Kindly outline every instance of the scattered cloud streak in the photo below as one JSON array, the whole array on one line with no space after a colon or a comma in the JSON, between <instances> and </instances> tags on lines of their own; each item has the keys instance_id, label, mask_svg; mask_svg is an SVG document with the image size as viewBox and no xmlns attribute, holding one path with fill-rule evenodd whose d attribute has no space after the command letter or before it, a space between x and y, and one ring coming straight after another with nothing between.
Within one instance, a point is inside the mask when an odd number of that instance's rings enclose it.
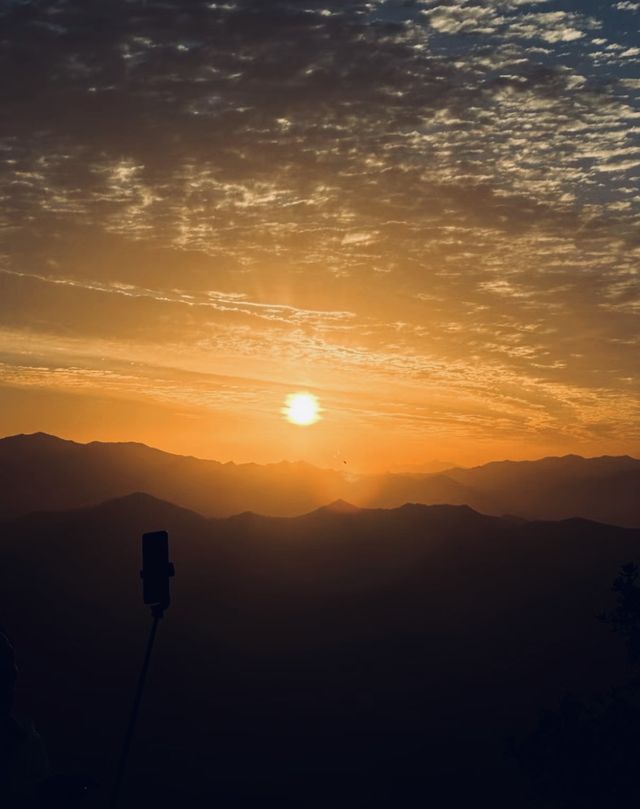
<instances>
[{"instance_id":1,"label":"scattered cloud streak","mask_svg":"<svg viewBox=\"0 0 640 809\"><path fill-rule=\"evenodd\" d=\"M223 405L193 392L180 373L228 373L278 386L304 378L353 414L376 413L412 437L434 433L476 441L489 431L535 447L606 446L612 435L637 447L640 181L640 43L635 24L638 3L561 4L552 0L431 0L371 2L149 2L122 0L105 7L60 0L1 4L0 68L13 79L0 87L5 120L0 141L0 315L8 336L39 341L45 364L19 359L8 343L0 375L7 385L94 384L89 345L113 358L108 384L125 395L166 396L140 370L147 362L157 376L182 380L172 395L214 409ZM116 372L123 351L140 352L139 385ZM82 355L86 372L54 374L54 353L62 365ZM396 404L384 393L391 384L400 393ZM358 405L367 390L374 405Z\"/></svg>"}]
</instances>

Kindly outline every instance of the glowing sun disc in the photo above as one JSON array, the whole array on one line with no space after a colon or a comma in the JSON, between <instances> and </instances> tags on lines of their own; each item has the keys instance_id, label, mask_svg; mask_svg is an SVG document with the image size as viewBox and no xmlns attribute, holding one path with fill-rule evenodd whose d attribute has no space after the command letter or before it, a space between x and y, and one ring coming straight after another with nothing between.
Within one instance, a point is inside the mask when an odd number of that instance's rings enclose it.
<instances>
[{"instance_id":1,"label":"glowing sun disc","mask_svg":"<svg viewBox=\"0 0 640 809\"><path fill-rule=\"evenodd\" d=\"M306 426L316 423L320 418L320 409L318 401L314 395L307 393L296 393L288 396L286 400L283 412L288 421L295 425Z\"/></svg>"}]
</instances>

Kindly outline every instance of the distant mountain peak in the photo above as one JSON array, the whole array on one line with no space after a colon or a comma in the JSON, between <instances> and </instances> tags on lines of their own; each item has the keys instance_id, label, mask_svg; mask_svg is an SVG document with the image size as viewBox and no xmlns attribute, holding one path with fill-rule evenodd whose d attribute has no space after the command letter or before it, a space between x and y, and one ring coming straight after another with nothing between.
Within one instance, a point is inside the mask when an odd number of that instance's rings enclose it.
<instances>
[{"instance_id":1,"label":"distant mountain peak","mask_svg":"<svg viewBox=\"0 0 640 809\"><path fill-rule=\"evenodd\" d=\"M401 506L391 510L408 512L425 513L430 512L434 514L439 512L445 514L445 513L454 514L480 514L480 512L465 504L458 504L436 503L427 504L415 502L407 502Z\"/></svg>"},{"instance_id":2,"label":"distant mountain peak","mask_svg":"<svg viewBox=\"0 0 640 809\"><path fill-rule=\"evenodd\" d=\"M362 509L342 499L336 499L336 500L320 508L319 511L340 514L344 514L359 513Z\"/></svg>"},{"instance_id":3,"label":"distant mountain peak","mask_svg":"<svg viewBox=\"0 0 640 809\"><path fill-rule=\"evenodd\" d=\"M136 491L121 496L112 498L99 505L104 505L105 503L116 504L120 503L141 504L151 504L176 505L143 491Z\"/></svg>"},{"instance_id":4,"label":"distant mountain peak","mask_svg":"<svg viewBox=\"0 0 640 809\"><path fill-rule=\"evenodd\" d=\"M141 491L131 493L110 499L91 506L85 507L82 511L97 513L105 511L129 515L149 513L160 516L169 514L186 516L200 520L207 520L202 514L172 502Z\"/></svg>"},{"instance_id":5,"label":"distant mountain peak","mask_svg":"<svg viewBox=\"0 0 640 809\"><path fill-rule=\"evenodd\" d=\"M68 444L76 444L76 442L53 435L41 431L31 433L23 433L7 436L0 439L1 442L16 443L47 444L55 445Z\"/></svg>"}]
</instances>

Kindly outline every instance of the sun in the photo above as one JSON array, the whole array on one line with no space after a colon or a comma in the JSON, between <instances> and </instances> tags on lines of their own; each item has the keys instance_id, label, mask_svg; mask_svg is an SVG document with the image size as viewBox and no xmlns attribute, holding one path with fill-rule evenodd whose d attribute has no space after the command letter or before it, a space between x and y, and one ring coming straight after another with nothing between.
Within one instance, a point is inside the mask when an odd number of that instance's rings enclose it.
<instances>
[{"instance_id":1,"label":"sun","mask_svg":"<svg viewBox=\"0 0 640 809\"><path fill-rule=\"evenodd\" d=\"M313 394L301 393L290 394L285 401L285 406L282 411L286 418L293 424L301 426L308 426L317 422L320 418L320 407L317 399Z\"/></svg>"}]
</instances>

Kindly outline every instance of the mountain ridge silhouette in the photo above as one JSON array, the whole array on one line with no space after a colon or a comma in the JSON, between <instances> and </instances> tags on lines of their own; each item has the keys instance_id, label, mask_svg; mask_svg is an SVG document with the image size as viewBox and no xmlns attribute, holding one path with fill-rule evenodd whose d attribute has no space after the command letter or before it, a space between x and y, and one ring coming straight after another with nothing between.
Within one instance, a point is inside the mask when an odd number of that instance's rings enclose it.
<instances>
[{"instance_id":1,"label":"mountain ridge silhouette","mask_svg":"<svg viewBox=\"0 0 640 809\"><path fill-rule=\"evenodd\" d=\"M467 505L479 512L497 516L509 513L518 518L555 520L573 516L629 527L640 527L640 461L629 456L603 456L591 459L573 455L543 458L536 461L499 461L472 468L455 467L444 472L361 475L314 467L304 462L282 462L268 465L222 463L169 453L135 442L112 443L102 442L79 443L41 433L0 438L0 517L7 518L37 510L64 510L100 502L141 491L208 516L224 517L249 511L272 516L291 516L310 512L341 500L359 508L393 508L406 503Z\"/></svg>"}]
</instances>

